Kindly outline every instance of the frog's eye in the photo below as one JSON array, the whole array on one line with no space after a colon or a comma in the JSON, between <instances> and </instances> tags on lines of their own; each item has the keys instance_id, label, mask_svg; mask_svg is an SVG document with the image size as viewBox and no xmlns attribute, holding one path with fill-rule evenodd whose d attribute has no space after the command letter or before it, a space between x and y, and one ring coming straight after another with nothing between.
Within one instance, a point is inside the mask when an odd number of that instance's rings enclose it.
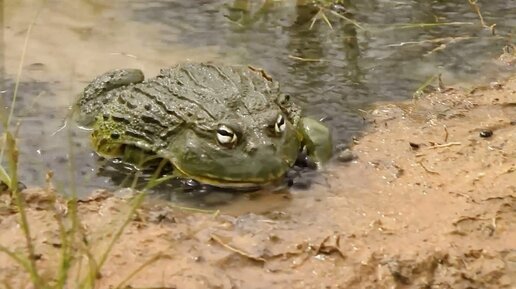
<instances>
[{"instance_id":1,"label":"frog's eye","mask_svg":"<svg viewBox=\"0 0 516 289\"><path fill-rule=\"evenodd\" d=\"M217 141L222 145L227 146L231 146L237 143L237 136L235 132L232 129L225 125L219 125L219 126L216 131L216 133Z\"/></svg>"},{"instance_id":2,"label":"frog's eye","mask_svg":"<svg viewBox=\"0 0 516 289\"><path fill-rule=\"evenodd\" d=\"M290 100L290 95L286 94L282 94L278 96L277 101L278 104L284 106L288 104Z\"/></svg>"},{"instance_id":3,"label":"frog's eye","mask_svg":"<svg viewBox=\"0 0 516 289\"><path fill-rule=\"evenodd\" d=\"M276 120L274 127L275 133L280 134L284 132L286 127L286 124L284 116L281 114L279 114Z\"/></svg>"}]
</instances>

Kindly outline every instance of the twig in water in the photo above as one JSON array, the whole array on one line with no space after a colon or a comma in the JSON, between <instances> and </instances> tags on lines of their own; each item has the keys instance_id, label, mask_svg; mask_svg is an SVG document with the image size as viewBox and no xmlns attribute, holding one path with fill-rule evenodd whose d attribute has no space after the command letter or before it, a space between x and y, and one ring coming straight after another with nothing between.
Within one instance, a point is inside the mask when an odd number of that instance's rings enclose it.
<instances>
[{"instance_id":1,"label":"twig in water","mask_svg":"<svg viewBox=\"0 0 516 289\"><path fill-rule=\"evenodd\" d=\"M136 55L123 52L113 52L109 54L112 55L119 55L135 59L139 59L138 58Z\"/></svg>"},{"instance_id":2,"label":"twig in water","mask_svg":"<svg viewBox=\"0 0 516 289\"><path fill-rule=\"evenodd\" d=\"M443 50L447 47L447 45L443 43L429 51L424 54L424 56L428 56L433 53L438 51Z\"/></svg>"},{"instance_id":3,"label":"twig in water","mask_svg":"<svg viewBox=\"0 0 516 289\"><path fill-rule=\"evenodd\" d=\"M442 79L442 75L443 74L439 73L438 78L438 87L441 92L445 90L446 88Z\"/></svg>"},{"instance_id":4,"label":"twig in water","mask_svg":"<svg viewBox=\"0 0 516 289\"><path fill-rule=\"evenodd\" d=\"M423 94L423 90L429 86L438 76L440 74L437 74L432 76L428 79L414 92L412 96L413 96L413 100L417 99L418 98Z\"/></svg>"},{"instance_id":5,"label":"twig in water","mask_svg":"<svg viewBox=\"0 0 516 289\"><path fill-rule=\"evenodd\" d=\"M495 35L495 29L496 23L495 23L491 25L490 26L486 24L480 10L480 8L477 4L477 0L468 0L472 8L474 9L478 16L480 20L482 27L491 31L492 35Z\"/></svg>"},{"instance_id":6,"label":"twig in water","mask_svg":"<svg viewBox=\"0 0 516 289\"><path fill-rule=\"evenodd\" d=\"M288 55L289 58L296 60L307 62L322 62L327 61L323 59L311 58L306 58L292 55Z\"/></svg>"},{"instance_id":7,"label":"twig in water","mask_svg":"<svg viewBox=\"0 0 516 289\"><path fill-rule=\"evenodd\" d=\"M331 30L333 30L332 24L330 22L325 13L321 10L320 9L321 17Z\"/></svg>"},{"instance_id":8,"label":"twig in water","mask_svg":"<svg viewBox=\"0 0 516 289\"><path fill-rule=\"evenodd\" d=\"M343 15L332 10L329 10L331 14L333 14L335 16L345 20L346 21L352 24L356 27L362 30L367 30L357 22Z\"/></svg>"},{"instance_id":9,"label":"twig in water","mask_svg":"<svg viewBox=\"0 0 516 289\"><path fill-rule=\"evenodd\" d=\"M440 23L402 23L390 25L389 26L385 28L376 29L372 32L382 32L391 30L402 29L426 28L432 27L447 26L453 26L470 25L474 25L474 23L470 22L444 22Z\"/></svg>"},{"instance_id":10,"label":"twig in water","mask_svg":"<svg viewBox=\"0 0 516 289\"><path fill-rule=\"evenodd\" d=\"M312 29L316 21L320 18L324 19L323 20L328 26L332 31L333 29L333 28L331 24L323 11L322 7L321 9L320 7L319 10L313 17L311 23L309 27L309 30L313 30Z\"/></svg>"},{"instance_id":11,"label":"twig in water","mask_svg":"<svg viewBox=\"0 0 516 289\"><path fill-rule=\"evenodd\" d=\"M315 14L317 15L314 15L311 21L311 23L309 27L309 30L313 30L312 29L315 23L318 19L319 12L317 13Z\"/></svg>"},{"instance_id":12,"label":"twig in water","mask_svg":"<svg viewBox=\"0 0 516 289\"><path fill-rule=\"evenodd\" d=\"M399 47L409 45L417 45L429 43L439 43L448 42L448 43L460 41L475 38L477 37L467 36L459 36L457 37L444 37L432 39L428 39L419 41L413 41L403 42L396 44L390 44L386 46L389 47Z\"/></svg>"}]
</instances>

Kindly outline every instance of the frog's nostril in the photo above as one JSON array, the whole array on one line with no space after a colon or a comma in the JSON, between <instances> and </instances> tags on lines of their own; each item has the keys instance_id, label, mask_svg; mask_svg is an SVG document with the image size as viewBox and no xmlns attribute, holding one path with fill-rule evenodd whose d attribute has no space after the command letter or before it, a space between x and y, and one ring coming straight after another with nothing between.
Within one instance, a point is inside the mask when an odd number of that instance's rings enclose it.
<instances>
[{"instance_id":1,"label":"frog's nostril","mask_svg":"<svg viewBox=\"0 0 516 289\"><path fill-rule=\"evenodd\" d=\"M257 146L254 144L248 144L246 147L246 151L249 153L255 153L257 150Z\"/></svg>"},{"instance_id":2,"label":"frog's nostril","mask_svg":"<svg viewBox=\"0 0 516 289\"><path fill-rule=\"evenodd\" d=\"M265 152L272 153L270 152L274 153L277 151L277 147L276 144L272 143L260 143L250 142L248 143L247 143L244 150L248 153L253 154L251 153L255 153L259 150Z\"/></svg>"},{"instance_id":3,"label":"frog's nostril","mask_svg":"<svg viewBox=\"0 0 516 289\"><path fill-rule=\"evenodd\" d=\"M277 150L277 146L273 143L271 143L267 146L274 152L278 151Z\"/></svg>"}]
</instances>

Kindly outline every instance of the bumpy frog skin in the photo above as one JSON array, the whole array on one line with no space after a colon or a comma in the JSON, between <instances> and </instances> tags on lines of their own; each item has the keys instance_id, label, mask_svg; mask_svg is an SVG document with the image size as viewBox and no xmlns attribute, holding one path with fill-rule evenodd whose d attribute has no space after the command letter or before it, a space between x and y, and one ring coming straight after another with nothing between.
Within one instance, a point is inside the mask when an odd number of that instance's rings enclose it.
<instances>
[{"instance_id":1,"label":"bumpy frog skin","mask_svg":"<svg viewBox=\"0 0 516 289\"><path fill-rule=\"evenodd\" d=\"M120 158L144 167L145 160L152 156L169 160L178 176L194 179L202 183L224 187L237 187L254 186L269 183L281 178L294 163L301 150L305 147L309 157L319 165L331 158L332 149L331 136L328 128L318 121L301 116L301 111L288 97L280 92L278 83L274 81L262 70L251 67L219 65L202 63L187 63L163 70L154 78L145 80L142 71L135 69L126 69L110 71L98 77L87 86L75 105L74 114L79 125L92 130L91 138L93 147L98 154L107 158Z\"/></svg>"}]
</instances>

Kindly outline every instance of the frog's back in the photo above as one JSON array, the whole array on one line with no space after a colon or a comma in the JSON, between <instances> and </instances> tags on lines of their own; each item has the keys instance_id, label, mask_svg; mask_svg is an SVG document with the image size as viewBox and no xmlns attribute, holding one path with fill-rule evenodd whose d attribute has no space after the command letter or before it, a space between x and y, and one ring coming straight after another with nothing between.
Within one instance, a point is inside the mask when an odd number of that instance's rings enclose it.
<instances>
[{"instance_id":1,"label":"frog's back","mask_svg":"<svg viewBox=\"0 0 516 289\"><path fill-rule=\"evenodd\" d=\"M188 63L167 69L163 69L159 75L147 83L142 85L149 95L166 95L164 99L168 100L168 105L179 109L178 113L183 120L200 122L207 121L218 121L240 108L248 108L252 112L266 109L272 105L279 92L279 87L277 83L266 77L259 71L243 66L233 66L198 63Z\"/></svg>"},{"instance_id":2,"label":"frog's back","mask_svg":"<svg viewBox=\"0 0 516 289\"><path fill-rule=\"evenodd\" d=\"M98 107L96 119L94 123L94 142L98 148L104 138L117 139L126 144L134 144L139 147L154 152L166 147L171 137L184 127L193 127L197 130L212 130L222 119L231 118L237 113L252 114L269 109L272 105L277 107L274 102L279 92L279 85L266 76L262 71L243 66L232 66L197 63L187 63L166 69L162 69L159 75L153 78L140 82L118 87L104 93L101 98L96 100L92 98L83 101L85 107ZM88 105L88 101L97 102L102 101L101 105Z\"/></svg>"}]
</instances>

